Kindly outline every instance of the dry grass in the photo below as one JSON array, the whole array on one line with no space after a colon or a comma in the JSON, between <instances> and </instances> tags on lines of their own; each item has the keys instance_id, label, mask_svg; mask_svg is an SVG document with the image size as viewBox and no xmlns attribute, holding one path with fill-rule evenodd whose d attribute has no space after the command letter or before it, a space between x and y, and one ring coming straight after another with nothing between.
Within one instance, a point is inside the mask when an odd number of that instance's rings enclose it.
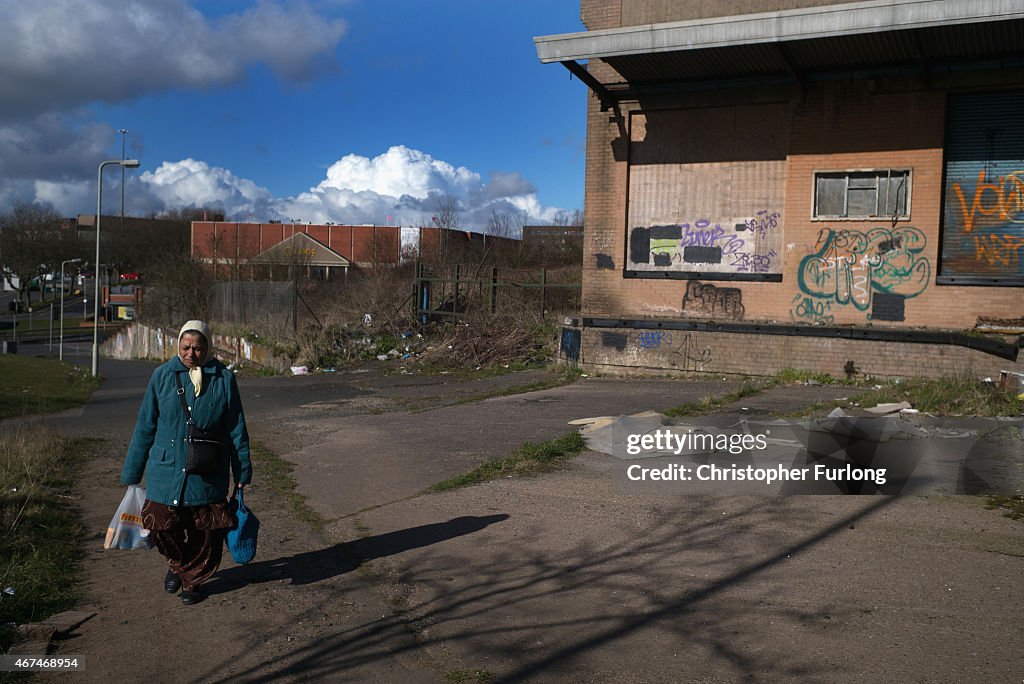
<instances>
[{"instance_id":1,"label":"dry grass","mask_svg":"<svg viewBox=\"0 0 1024 684\"><path fill-rule=\"evenodd\" d=\"M80 528L71 505L70 489L76 464L96 445L85 440L69 441L60 439L38 425L28 424L13 428L5 426L0 433L0 588L10 587L14 591L0 596L0 610L4 621L22 624L40 620L71 607L77 599L76 585L78 574ZM12 630L0 630L0 647L7 649L13 638Z\"/></svg>"}]
</instances>

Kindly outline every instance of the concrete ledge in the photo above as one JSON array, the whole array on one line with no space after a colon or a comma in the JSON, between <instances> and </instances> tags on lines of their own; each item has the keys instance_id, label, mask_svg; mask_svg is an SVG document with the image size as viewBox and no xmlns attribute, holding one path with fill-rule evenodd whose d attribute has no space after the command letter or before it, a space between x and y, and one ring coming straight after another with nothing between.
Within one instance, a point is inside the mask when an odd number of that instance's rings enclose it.
<instances>
[{"instance_id":1,"label":"concrete ledge","mask_svg":"<svg viewBox=\"0 0 1024 684\"><path fill-rule=\"evenodd\" d=\"M946 26L950 24L962 24L1024 19L1024 7L1019 0L871 0L862 2L751 14L534 37L538 58L544 63L744 45L758 44Z\"/></svg>"}]
</instances>

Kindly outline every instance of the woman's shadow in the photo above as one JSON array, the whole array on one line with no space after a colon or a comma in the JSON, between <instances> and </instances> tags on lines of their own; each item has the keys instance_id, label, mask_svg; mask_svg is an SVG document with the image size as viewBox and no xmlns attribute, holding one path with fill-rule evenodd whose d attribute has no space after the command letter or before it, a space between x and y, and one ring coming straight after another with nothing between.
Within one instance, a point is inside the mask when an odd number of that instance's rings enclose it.
<instances>
[{"instance_id":1,"label":"woman's shadow","mask_svg":"<svg viewBox=\"0 0 1024 684\"><path fill-rule=\"evenodd\" d=\"M203 588L205 593L212 595L241 589L249 584L289 579L293 585L310 584L353 571L367 561L430 545L481 530L492 524L508 519L508 513L488 516L462 516L444 522L425 525L340 543L323 549L275 559L259 561L219 571Z\"/></svg>"}]
</instances>

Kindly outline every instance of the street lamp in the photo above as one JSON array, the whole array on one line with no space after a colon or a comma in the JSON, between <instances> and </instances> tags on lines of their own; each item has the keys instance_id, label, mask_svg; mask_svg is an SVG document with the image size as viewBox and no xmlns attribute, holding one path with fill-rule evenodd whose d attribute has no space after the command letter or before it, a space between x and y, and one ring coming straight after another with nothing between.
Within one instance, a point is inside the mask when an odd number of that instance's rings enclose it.
<instances>
[{"instance_id":1,"label":"street lamp","mask_svg":"<svg viewBox=\"0 0 1024 684\"><path fill-rule=\"evenodd\" d=\"M121 194L120 229L123 231L124 227L125 203L125 167L123 163L121 165L122 170L120 190ZM119 129L118 132L122 138L121 161L125 160L125 144L127 129Z\"/></svg>"},{"instance_id":2,"label":"street lamp","mask_svg":"<svg viewBox=\"0 0 1024 684\"><path fill-rule=\"evenodd\" d=\"M79 263L83 260L80 258L69 259L61 262L61 287L60 310L60 325L59 348L59 360L63 360L63 339L64 317L64 294L66 285L64 273L64 268L67 263Z\"/></svg>"},{"instance_id":3,"label":"street lamp","mask_svg":"<svg viewBox=\"0 0 1024 684\"><path fill-rule=\"evenodd\" d=\"M128 168L137 168L141 163L136 159L122 160L109 160L101 162L98 168L98 193L96 223L96 249L94 269L94 331L92 351L92 377L98 377L98 367L99 293L100 235L102 195L102 174L104 166L115 164Z\"/></svg>"}]
</instances>

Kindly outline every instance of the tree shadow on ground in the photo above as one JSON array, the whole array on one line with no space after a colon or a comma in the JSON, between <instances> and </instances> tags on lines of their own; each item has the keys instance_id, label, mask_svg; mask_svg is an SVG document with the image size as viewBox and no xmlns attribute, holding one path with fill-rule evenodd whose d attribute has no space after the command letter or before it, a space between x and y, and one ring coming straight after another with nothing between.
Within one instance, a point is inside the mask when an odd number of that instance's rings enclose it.
<instances>
[{"instance_id":1,"label":"tree shadow on ground","mask_svg":"<svg viewBox=\"0 0 1024 684\"><path fill-rule=\"evenodd\" d=\"M364 562L435 544L464 535L471 534L509 518L506 513L486 516L461 516L444 522L429 524L341 543L319 550L234 567L218 572L212 580L204 585L204 592L213 595L238 590L251 583L288 580L294 585L312 584L356 570Z\"/></svg>"},{"instance_id":2,"label":"tree shadow on ground","mask_svg":"<svg viewBox=\"0 0 1024 684\"><path fill-rule=\"evenodd\" d=\"M738 506L727 499L709 498L665 511L655 509L638 534L620 534L610 541L571 531L576 545L555 549L531 542L544 530L528 531L514 543L497 532L473 540L489 548L459 549L450 545L416 553L387 581L397 586L417 586L416 598L399 612L357 624L231 675L234 682L282 678L344 680L363 667L388 666L396 656L423 654L432 647L471 654L474 663L488 662L496 681L565 680L605 667L604 674L642 671L652 657L677 649L684 657L679 661L701 665L730 680L757 677L825 682L835 677L837 668L784 643L767 650L757 641L767 617L778 627L836 625L832 617L854 615L858 609L839 598L810 603L780 602L776 594L795 584L819 581L814 572L798 577L787 576L790 558L806 552L891 503L891 498L851 504L851 510L824 523L793 497ZM363 549L380 557L417 546L412 529L396 533L397 543L374 541ZM274 627L254 637L254 646L277 635ZM708 516L707 509L725 511Z\"/></svg>"}]
</instances>

